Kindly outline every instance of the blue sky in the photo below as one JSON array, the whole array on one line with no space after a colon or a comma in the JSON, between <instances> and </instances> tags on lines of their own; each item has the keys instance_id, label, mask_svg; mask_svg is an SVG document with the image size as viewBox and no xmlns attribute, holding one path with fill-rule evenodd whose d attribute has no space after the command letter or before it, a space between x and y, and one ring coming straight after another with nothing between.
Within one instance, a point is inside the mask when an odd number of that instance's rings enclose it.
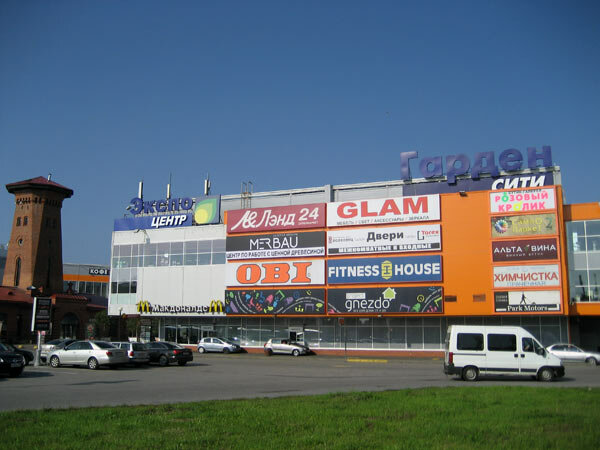
<instances>
[{"instance_id":1,"label":"blue sky","mask_svg":"<svg viewBox=\"0 0 600 450\"><path fill-rule=\"evenodd\" d=\"M76 191L63 205L63 261L108 265L113 219L121 217L143 178L146 198L163 198L171 173L173 196L201 196L205 174L210 173L213 194L239 194L242 182L252 181L255 192L294 188L400 179L400 152L417 150L422 157L494 151L497 157L504 149L551 146L554 164L559 165L568 203L600 201L596 172L600 166L600 3L591 1L428 1L422 2L368 1L35 1L3 0L0 4L0 183L5 184L51 173L53 180ZM0 242L8 243L15 199L5 191L0 197Z\"/></svg>"}]
</instances>

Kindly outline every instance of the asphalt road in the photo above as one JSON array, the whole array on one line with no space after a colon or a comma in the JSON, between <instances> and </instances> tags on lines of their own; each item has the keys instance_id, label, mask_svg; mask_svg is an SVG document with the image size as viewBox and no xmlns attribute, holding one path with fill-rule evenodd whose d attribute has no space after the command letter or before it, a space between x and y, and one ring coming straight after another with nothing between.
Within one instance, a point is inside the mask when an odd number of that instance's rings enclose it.
<instances>
[{"instance_id":1,"label":"asphalt road","mask_svg":"<svg viewBox=\"0 0 600 450\"><path fill-rule=\"evenodd\" d=\"M390 358L350 358L323 356L294 357L290 356L266 356L254 354L194 354L194 361L183 367L175 366L124 367L116 369L103 368L93 371L86 368L62 367L56 369L46 366L27 366L23 374L17 378L0 377L0 410L10 410L175 403L227 399L307 395L354 391L375 391L430 387L473 387L497 385L543 387L547 388L600 387L600 367L591 367L581 364L566 364L566 376L548 384L527 379L498 377L470 383L443 374L443 360L433 360Z\"/></svg>"}]
</instances>

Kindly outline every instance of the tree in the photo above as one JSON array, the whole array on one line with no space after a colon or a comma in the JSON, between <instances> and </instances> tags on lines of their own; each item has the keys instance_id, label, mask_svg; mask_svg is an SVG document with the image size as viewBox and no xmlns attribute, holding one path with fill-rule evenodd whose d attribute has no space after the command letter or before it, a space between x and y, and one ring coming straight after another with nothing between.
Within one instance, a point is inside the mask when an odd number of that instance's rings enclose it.
<instances>
[{"instance_id":1,"label":"tree","mask_svg":"<svg viewBox=\"0 0 600 450\"><path fill-rule=\"evenodd\" d=\"M93 320L96 330L96 334L100 337L107 337L110 333L111 325L111 321L108 315L106 310L104 310L99 312L95 315Z\"/></svg>"},{"instance_id":2,"label":"tree","mask_svg":"<svg viewBox=\"0 0 600 450\"><path fill-rule=\"evenodd\" d=\"M137 340L139 335L140 325L140 318L138 317L134 317L132 318L127 318L126 322L126 326L128 333L128 335L132 337L135 336Z\"/></svg>"}]
</instances>

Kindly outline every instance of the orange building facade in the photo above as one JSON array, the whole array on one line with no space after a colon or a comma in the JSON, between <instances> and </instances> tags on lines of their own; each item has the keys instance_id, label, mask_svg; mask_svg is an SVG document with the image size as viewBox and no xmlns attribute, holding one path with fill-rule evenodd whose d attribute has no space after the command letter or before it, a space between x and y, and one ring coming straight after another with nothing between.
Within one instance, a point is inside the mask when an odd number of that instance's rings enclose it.
<instances>
[{"instance_id":1,"label":"orange building facade","mask_svg":"<svg viewBox=\"0 0 600 450\"><path fill-rule=\"evenodd\" d=\"M545 345L568 341L595 350L600 344L598 321L600 317L600 209L597 204L565 205L559 167L553 166L549 147L541 151L505 149L498 159L502 172L495 170L493 153L478 154L472 166L465 155L447 158L447 176L441 175L441 158L425 158L418 167L425 178L412 179L408 162L417 152L400 157L402 180L253 193L248 191L235 195L148 201L136 197L126 209L136 211L131 218L114 220L109 315L137 314L146 320L145 336L195 345L201 337L218 336L235 341L251 351L260 351L269 338L288 338L302 340L318 353L386 353L441 355L448 326L455 324L519 325L525 327Z\"/></svg>"}]
</instances>

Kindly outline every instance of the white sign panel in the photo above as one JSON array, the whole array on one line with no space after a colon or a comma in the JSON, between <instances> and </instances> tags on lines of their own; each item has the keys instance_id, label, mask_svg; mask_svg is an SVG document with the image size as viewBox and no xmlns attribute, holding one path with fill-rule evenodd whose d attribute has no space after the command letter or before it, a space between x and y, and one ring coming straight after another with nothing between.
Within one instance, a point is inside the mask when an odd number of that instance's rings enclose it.
<instances>
[{"instance_id":1,"label":"white sign panel","mask_svg":"<svg viewBox=\"0 0 600 450\"><path fill-rule=\"evenodd\" d=\"M496 266L493 268L494 274L494 288L540 287L553 287L560 286L559 268L558 264L552 264L550 265L507 266Z\"/></svg>"},{"instance_id":2,"label":"white sign panel","mask_svg":"<svg viewBox=\"0 0 600 450\"><path fill-rule=\"evenodd\" d=\"M490 193L491 213L502 213L525 212L551 210L556 209L555 191L553 187L541 189L514 191L495 191Z\"/></svg>"},{"instance_id":3,"label":"white sign panel","mask_svg":"<svg viewBox=\"0 0 600 450\"><path fill-rule=\"evenodd\" d=\"M561 293L557 290L551 291L514 291L494 292L495 304L495 312L514 312L518 313L531 312L559 312L561 309Z\"/></svg>"},{"instance_id":4,"label":"white sign panel","mask_svg":"<svg viewBox=\"0 0 600 450\"><path fill-rule=\"evenodd\" d=\"M348 229L328 231L327 236L327 255L386 253L400 253L422 251L441 251L441 235L440 224L425 225L358 229Z\"/></svg>"},{"instance_id":5,"label":"white sign panel","mask_svg":"<svg viewBox=\"0 0 600 450\"><path fill-rule=\"evenodd\" d=\"M439 195L424 195L379 199L374 199L327 203L327 227L363 225L397 223L423 221L432 221L440 219L440 206Z\"/></svg>"},{"instance_id":6,"label":"white sign panel","mask_svg":"<svg viewBox=\"0 0 600 450\"><path fill-rule=\"evenodd\" d=\"M226 286L246 286L251 287L258 286L321 285L325 284L325 263L323 259L317 260L296 260L240 263L226 263Z\"/></svg>"}]
</instances>

